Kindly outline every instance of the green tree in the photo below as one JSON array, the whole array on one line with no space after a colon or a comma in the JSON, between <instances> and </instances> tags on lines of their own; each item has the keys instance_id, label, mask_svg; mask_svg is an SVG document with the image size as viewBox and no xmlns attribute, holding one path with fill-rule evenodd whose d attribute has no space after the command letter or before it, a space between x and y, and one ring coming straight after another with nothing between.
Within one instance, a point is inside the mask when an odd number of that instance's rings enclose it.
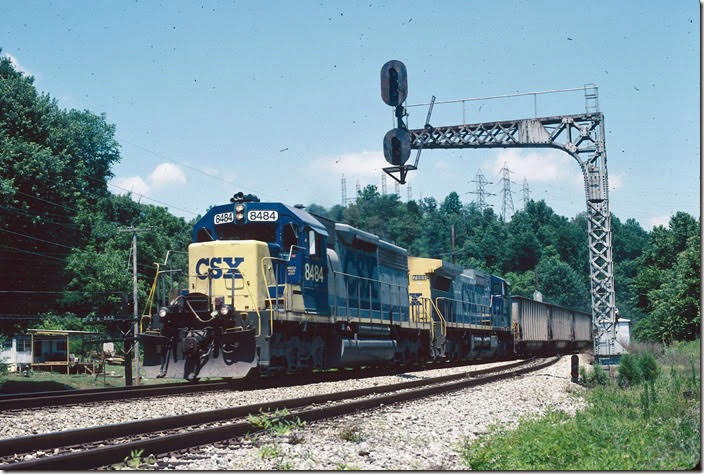
<instances>
[{"instance_id":1,"label":"green tree","mask_svg":"<svg viewBox=\"0 0 704 474\"><path fill-rule=\"evenodd\" d=\"M555 256L551 256L543 257L536 268L538 275L538 287L544 296L544 300L559 305L571 308L580 309L585 311L589 309L589 291L575 270Z\"/></svg>"},{"instance_id":2,"label":"green tree","mask_svg":"<svg viewBox=\"0 0 704 474\"><path fill-rule=\"evenodd\" d=\"M51 308L66 280L63 271L68 253L87 244L86 235L79 229L74 220L78 214L94 205L100 198L107 195L107 180L111 177L110 166L119 160L119 147L114 137L115 127L105 122L105 116L98 116L88 111L62 110L49 95L38 93L33 84L34 80L17 71L6 57L0 57L0 232L2 239L0 246L0 261L3 267L13 269L0 275L0 286L6 291L13 291L4 300L3 311L10 313L31 313Z\"/></svg>"}]
</instances>

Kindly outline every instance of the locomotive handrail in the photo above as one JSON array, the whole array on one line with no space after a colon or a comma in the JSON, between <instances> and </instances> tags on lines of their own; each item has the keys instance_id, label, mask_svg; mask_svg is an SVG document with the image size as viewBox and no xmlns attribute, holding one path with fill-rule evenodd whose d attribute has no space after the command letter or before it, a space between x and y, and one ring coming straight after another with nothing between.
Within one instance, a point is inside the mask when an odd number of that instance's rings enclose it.
<instances>
[{"instance_id":1,"label":"locomotive handrail","mask_svg":"<svg viewBox=\"0 0 704 474\"><path fill-rule=\"evenodd\" d=\"M257 315L258 323L258 328L255 337L259 337L261 334L261 316L258 307L255 300L252 296L251 292L249 288L250 284L245 275L243 271L237 268L231 269L237 272L242 275L243 282L243 286L246 290L253 307ZM232 288L234 293L234 274L230 274L229 279L231 279L233 287ZM232 302L233 307L234 309L234 300Z\"/></svg>"},{"instance_id":2,"label":"locomotive handrail","mask_svg":"<svg viewBox=\"0 0 704 474\"><path fill-rule=\"evenodd\" d=\"M306 251L304 247L293 244L289 247L288 258L274 257L262 257L260 264L261 267L267 294L266 295L266 299L269 303L270 317L270 335L273 335L273 308L272 299L269 294L269 286L264 265L264 260L278 260L285 263L290 262L294 247ZM287 292L287 279L288 273L285 271L284 294ZM278 296L278 288L279 284L276 280L276 274L274 271L274 278L277 294ZM284 297L284 310L288 311L287 299L288 298ZM301 285L301 290L304 291L303 289L304 285ZM272 272L273 270L273 264L272 266Z\"/></svg>"},{"instance_id":3,"label":"locomotive handrail","mask_svg":"<svg viewBox=\"0 0 704 474\"><path fill-rule=\"evenodd\" d=\"M139 332L141 333L143 329L143 321L146 316L151 320L151 306L153 302L153 298L158 279L160 272L159 270L160 264L155 262L157 270L148 297L143 314L141 315L139 323Z\"/></svg>"},{"instance_id":4,"label":"locomotive handrail","mask_svg":"<svg viewBox=\"0 0 704 474\"><path fill-rule=\"evenodd\" d=\"M440 319L441 325L442 335L446 337L447 331L447 323L442 313L439 309L435 302L431 299L429 299ZM431 324L432 322L432 317L431 319Z\"/></svg>"},{"instance_id":5,"label":"locomotive handrail","mask_svg":"<svg viewBox=\"0 0 704 474\"><path fill-rule=\"evenodd\" d=\"M272 266L271 268L273 272L273 260L279 260L283 262L288 262L280 257L263 257L260 262L260 265L262 269L262 274L264 281L267 293L266 298L269 304L270 320L270 335L273 335L273 306L272 299L269 294L269 287L268 280L266 276L266 270L264 266L264 260L272 260ZM278 295L278 282L276 282L275 287L277 288L277 297ZM284 308L286 311L286 300L284 297ZM276 276L274 272L274 280L276 281Z\"/></svg>"},{"instance_id":6,"label":"locomotive handrail","mask_svg":"<svg viewBox=\"0 0 704 474\"><path fill-rule=\"evenodd\" d=\"M491 306L488 306L477 303L468 302L463 300L459 300L447 297L436 297L436 304L440 300L444 300L463 304L463 305L467 304L476 306L480 308L486 308L489 310L486 312L480 312L478 313L482 319L488 314L492 317L492 326L493 324L493 317L491 311ZM471 309L470 312L471 315Z\"/></svg>"},{"instance_id":7,"label":"locomotive handrail","mask_svg":"<svg viewBox=\"0 0 704 474\"><path fill-rule=\"evenodd\" d=\"M422 302L422 308L424 313L427 318L429 323L430 335L430 339L433 340L435 336L435 332L434 327L435 324L432 315L432 311L428 311L427 306L432 305L431 299L427 297L421 297Z\"/></svg>"},{"instance_id":8,"label":"locomotive handrail","mask_svg":"<svg viewBox=\"0 0 704 474\"><path fill-rule=\"evenodd\" d=\"M429 323L430 337L434 339L434 321L432 317L432 313L428 311L427 305L428 307L431 303L430 298L419 296L421 297L416 297L416 301L419 303L415 305L409 303L409 323L410 321L410 312L412 311L416 317L415 323L417 328L421 324ZM421 322L421 315L423 319Z\"/></svg>"},{"instance_id":9,"label":"locomotive handrail","mask_svg":"<svg viewBox=\"0 0 704 474\"><path fill-rule=\"evenodd\" d=\"M349 279L365 280L370 282L370 286L369 309L369 319L373 321L373 312L379 311L379 320L383 324L383 304L381 292L382 286L388 287L389 289L396 288L401 294L404 288L407 292L407 288L401 285L361 276L349 274L344 272L333 271L333 276L334 298L335 304L334 309L337 316L337 298L338 300L337 285L335 279L337 275L344 277L348 277L345 281L346 296L345 315L349 317L350 304ZM379 310L373 309L372 292L371 285L376 282L379 286ZM357 320L361 319L361 285L357 285ZM395 306L391 300L391 290L389 293L389 304L393 320L394 306ZM399 302L398 307L399 321L402 321L402 306Z\"/></svg>"}]
</instances>

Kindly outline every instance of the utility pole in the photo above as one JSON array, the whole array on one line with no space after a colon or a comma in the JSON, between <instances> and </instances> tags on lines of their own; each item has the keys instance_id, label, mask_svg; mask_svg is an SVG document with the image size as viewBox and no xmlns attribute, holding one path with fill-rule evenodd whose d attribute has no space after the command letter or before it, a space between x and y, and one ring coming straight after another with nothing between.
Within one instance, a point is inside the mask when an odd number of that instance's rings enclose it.
<instances>
[{"instance_id":1,"label":"utility pole","mask_svg":"<svg viewBox=\"0 0 704 474\"><path fill-rule=\"evenodd\" d=\"M529 192L530 194L528 183L526 178L524 178L522 190L523 200L523 209L525 210L527 206L528 200L529 202L530 198Z\"/></svg>"},{"instance_id":2,"label":"utility pole","mask_svg":"<svg viewBox=\"0 0 704 474\"><path fill-rule=\"evenodd\" d=\"M510 186L511 182L510 177L510 172L505 161L503 168L499 171L503 174L501 180L503 185L502 192L503 201L502 204L502 211L501 215L502 221L506 222L507 211L509 211L508 215L509 219L514 212L514 208L512 196L512 192Z\"/></svg>"},{"instance_id":3,"label":"utility pole","mask_svg":"<svg viewBox=\"0 0 704 474\"><path fill-rule=\"evenodd\" d=\"M131 349L133 353L135 372L134 380L136 385L140 385L139 362L139 345L137 337L139 333L138 293L137 276L137 233L152 230L149 228L136 228L131 226L118 229L118 232L132 232L131 252L132 256L133 278L133 341L131 345ZM127 384L128 379L126 374L126 384L131 386L131 377L129 378L130 383ZM127 359L127 350L124 351Z\"/></svg>"},{"instance_id":4,"label":"utility pole","mask_svg":"<svg viewBox=\"0 0 704 474\"><path fill-rule=\"evenodd\" d=\"M451 236L452 254L452 263L455 264L455 229L454 224L455 223L451 224Z\"/></svg>"},{"instance_id":5,"label":"utility pole","mask_svg":"<svg viewBox=\"0 0 704 474\"><path fill-rule=\"evenodd\" d=\"M400 190L400 184L397 182L395 182L394 184L395 194L399 197L399 201L401 197Z\"/></svg>"},{"instance_id":6,"label":"utility pole","mask_svg":"<svg viewBox=\"0 0 704 474\"><path fill-rule=\"evenodd\" d=\"M361 187L358 179L356 182L356 190L357 196L359 196L361 192Z\"/></svg>"},{"instance_id":7,"label":"utility pole","mask_svg":"<svg viewBox=\"0 0 704 474\"><path fill-rule=\"evenodd\" d=\"M491 196L495 196L495 193L489 193L486 189L486 184L493 184L495 183L487 181L481 170L478 170L474 180L470 181L476 184L476 191L470 191L469 194L477 194L477 199L475 202L480 212L483 213L484 209L492 206L487 204L486 197Z\"/></svg>"},{"instance_id":8,"label":"utility pole","mask_svg":"<svg viewBox=\"0 0 704 474\"><path fill-rule=\"evenodd\" d=\"M387 194L386 173L382 172L381 179L382 196Z\"/></svg>"}]
</instances>

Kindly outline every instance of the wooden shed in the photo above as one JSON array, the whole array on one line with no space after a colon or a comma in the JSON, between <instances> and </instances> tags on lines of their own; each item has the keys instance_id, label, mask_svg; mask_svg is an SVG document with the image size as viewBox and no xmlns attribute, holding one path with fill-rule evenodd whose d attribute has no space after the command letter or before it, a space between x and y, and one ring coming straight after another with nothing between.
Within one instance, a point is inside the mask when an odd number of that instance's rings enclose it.
<instances>
[{"instance_id":1,"label":"wooden shed","mask_svg":"<svg viewBox=\"0 0 704 474\"><path fill-rule=\"evenodd\" d=\"M76 367L80 365L77 361L72 361L70 355L70 341L72 337L83 337L87 335L97 335L98 333L86 331L60 330L36 329L29 329L28 332L31 337L31 366L33 370L45 370L52 371L56 370L68 374L72 367Z\"/></svg>"}]
</instances>

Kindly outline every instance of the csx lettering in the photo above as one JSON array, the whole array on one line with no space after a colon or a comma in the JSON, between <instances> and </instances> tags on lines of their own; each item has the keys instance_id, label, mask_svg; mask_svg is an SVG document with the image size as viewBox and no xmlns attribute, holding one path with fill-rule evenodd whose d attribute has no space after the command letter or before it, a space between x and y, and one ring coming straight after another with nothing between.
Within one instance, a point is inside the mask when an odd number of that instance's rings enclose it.
<instances>
[{"instance_id":1,"label":"csx lettering","mask_svg":"<svg viewBox=\"0 0 704 474\"><path fill-rule=\"evenodd\" d=\"M316 282L323 281L324 277L323 270L322 266L317 265L313 265L306 263L304 267L304 276L306 280L312 280Z\"/></svg>"},{"instance_id":2,"label":"csx lettering","mask_svg":"<svg viewBox=\"0 0 704 474\"><path fill-rule=\"evenodd\" d=\"M215 257L211 258L202 258L197 261L195 271L199 279L204 280L208 278L209 271L211 279L228 278L233 278L237 279L242 278L241 272L237 271L237 267L244 261L244 257ZM225 265L225 267L221 267L221 263Z\"/></svg>"}]
</instances>

